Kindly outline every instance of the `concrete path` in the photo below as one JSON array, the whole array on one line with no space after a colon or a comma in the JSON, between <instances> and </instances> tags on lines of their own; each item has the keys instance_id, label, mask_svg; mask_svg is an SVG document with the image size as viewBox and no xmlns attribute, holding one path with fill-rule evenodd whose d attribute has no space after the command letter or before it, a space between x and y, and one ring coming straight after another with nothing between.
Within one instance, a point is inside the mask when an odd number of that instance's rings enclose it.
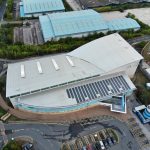
<instances>
[{"instance_id":1,"label":"concrete path","mask_svg":"<svg viewBox=\"0 0 150 150\"><path fill-rule=\"evenodd\" d=\"M98 105L90 107L80 110L72 112L60 113L36 113L20 110L14 109L8 106L5 102L1 96L0 97L0 105L2 108L18 118L28 120L32 120L37 121L37 120L42 122L42 121L59 123L62 122L69 122L75 120L79 120L85 118L96 116L106 115L111 116L112 116L123 121L125 121L129 118L130 118L130 113L124 114L119 113L111 112L109 107L103 106Z\"/></svg>"},{"instance_id":2,"label":"concrete path","mask_svg":"<svg viewBox=\"0 0 150 150\"><path fill-rule=\"evenodd\" d=\"M0 132L3 138L4 144L7 144L8 143L8 139L6 134L5 133L5 129L4 125L2 121L0 121Z\"/></svg>"},{"instance_id":3,"label":"concrete path","mask_svg":"<svg viewBox=\"0 0 150 150\"><path fill-rule=\"evenodd\" d=\"M130 39L127 41L131 44L134 44L145 41L150 41L150 35L146 35L138 37L131 39Z\"/></svg>"}]
</instances>

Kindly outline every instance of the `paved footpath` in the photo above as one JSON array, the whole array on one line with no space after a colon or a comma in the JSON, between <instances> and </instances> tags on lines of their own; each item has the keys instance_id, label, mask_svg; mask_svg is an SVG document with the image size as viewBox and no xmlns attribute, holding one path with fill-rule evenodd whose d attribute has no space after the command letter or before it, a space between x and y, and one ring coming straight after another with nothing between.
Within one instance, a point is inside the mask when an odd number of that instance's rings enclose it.
<instances>
[{"instance_id":1,"label":"paved footpath","mask_svg":"<svg viewBox=\"0 0 150 150\"><path fill-rule=\"evenodd\" d=\"M0 134L1 134L3 138L4 144L7 144L8 140L7 135L5 133L5 129L4 125L2 121L0 121Z\"/></svg>"},{"instance_id":2,"label":"paved footpath","mask_svg":"<svg viewBox=\"0 0 150 150\"><path fill-rule=\"evenodd\" d=\"M56 113L36 113L20 110L9 107L3 99L1 95L0 96L0 106L5 110L11 114L17 117L18 118L28 120L41 121L57 123L64 122L69 122L75 120L79 120L85 118L96 116L106 115L114 117L123 121L125 121L130 117L130 113L124 114L119 113L111 112L109 107L99 105L93 106L80 110L72 112Z\"/></svg>"}]
</instances>

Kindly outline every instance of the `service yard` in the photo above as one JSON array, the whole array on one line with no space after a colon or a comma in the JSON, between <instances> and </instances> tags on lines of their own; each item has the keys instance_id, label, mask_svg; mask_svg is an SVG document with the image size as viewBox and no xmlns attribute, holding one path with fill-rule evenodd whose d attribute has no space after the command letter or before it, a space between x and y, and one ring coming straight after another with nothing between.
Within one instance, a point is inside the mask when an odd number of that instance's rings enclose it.
<instances>
[{"instance_id":1,"label":"service yard","mask_svg":"<svg viewBox=\"0 0 150 150\"><path fill-rule=\"evenodd\" d=\"M116 18L121 18L125 17L128 13L131 13L135 15L136 17L137 18L144 23L150 25L150 8L139 8L137 9L132 9L126 10L123 12L115 11L111 12L107 12L101 13L107 20L118 19Z\"/></svg>"}]
</instances>

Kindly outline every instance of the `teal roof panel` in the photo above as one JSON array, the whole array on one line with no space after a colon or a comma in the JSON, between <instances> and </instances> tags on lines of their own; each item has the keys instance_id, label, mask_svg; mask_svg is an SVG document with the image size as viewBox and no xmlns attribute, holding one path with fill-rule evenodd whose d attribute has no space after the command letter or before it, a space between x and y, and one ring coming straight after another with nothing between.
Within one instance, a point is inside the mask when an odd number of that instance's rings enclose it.
<instances>
[{"instance_id":1,"label":"teal roof panel","mask_svg":"<svg viewBox=\"0 0 150 150\"><path fill-rule=\"evenodd\" d=\"M139 29L140 27L140 26L134 19L128 18L122 18L120 19L115 19L107 22L108 26L110 31L117 31L122 30L135 29Z\"/></svg>"},{"instance_id":2,"label":"teal roof panel","mask_svg":"<svg viewBox=\"0 0 150 150\"><path fill-rule=\"evenodd\" d=\"M87 33L99 31L99 32L106 31L116 31L132 29L139 29L140 27L140 25L134 20L130 18L126 18L116 19L110 21L106 21L101 14L91 9L87 10L85 10L77 11L66 12L58 13L48 14L45 16L40 16L40 23L42 27L43 37L44 35L44 40L48 41L46 39L50 40L53 38L57 38L66 37L72 35Z\"/></svg>"},{"instance_id":3,"label":"teal roof panel","mask_svg":"<svg viewBox=\"0 0 150 150\"><path fill-rule=\"evenodd\" d=\"M22 0L24 12L25 14L29 14L49 12L54 11L65 10L62 0Z\"/></svg>"},{"instance_id":4,"label":"teal roof panel","mask_svg":"<svg viewBox=\"0 0 150 150\"><path fill-rule=\"evenodd\" d=\"M101 15L93 10L83 10L81 11L77 11L67 12L48 14L47 17L50 19L48 20L47 18L47 21L51 22L51 31L49 30L47 30L47 32L51 32L53 31L55 37L71 35L82 33L92 32L97 31L107 30L108 28L108 27L105 21ZM42 30L43 30L44 26L47 26L42 20L43 19L40 19L40 23L41 23L43 27ZM44 18L45 16L40 16L40 18ZM45 33L43 31L43 36L45 37ZM46 28L48 27L44 27Z\"/></svg>"},{"instance_id":5,"label":"teal roof panel","mask_svg":"<svg viewBox=\"0 0 150 150\"><path fill-rule=\"evenodd\" d=\"M43 33L44 41L46 41L50 39L48 38L53 38L55 36L54 33L51 22L48 16L46 15L44 16L39 16L39 20L41 23L41 28Z\"/></svg>"}]
</instances>

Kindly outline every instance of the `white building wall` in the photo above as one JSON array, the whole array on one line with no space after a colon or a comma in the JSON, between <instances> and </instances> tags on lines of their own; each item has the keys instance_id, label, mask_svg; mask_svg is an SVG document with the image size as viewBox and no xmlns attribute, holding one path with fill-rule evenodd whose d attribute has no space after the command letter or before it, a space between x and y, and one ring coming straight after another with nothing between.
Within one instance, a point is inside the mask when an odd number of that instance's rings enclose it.
<instances>
[{"instance_id":1,"label":"white building wall","mask_svg":"<svg viewBox=\"0 0 150 150\"><path fill-rule=\"evenodd\" d=\"M122 66L118 68L106 73L106 74L110 74L123 71L124 72L131 78L133 78L135 73L140 61L135 61L137 62L134 62L130 64L128 64L124 66Z\"/></svg>"},{"instance_id":2,"label":"white building wall","mask_svg":"<svg viewBox=\"0 0 150 150\"><path fill-rule=\"evenodd\" d=\"M91 35L95 33L104 33L105 34L109 31L107 30L102 30L100 31L96 31L84 33L79 34L75 34L69 35L58 37L54 37L53 40L57 41L58 40L61 38L65 38L69 37L76 38L80 38L84 36L87 37L85 36ZM52 40L51 38L48 40L46 41L51 41Z\"/></svg>"},{"instance_id":3,"label":"white building wall","mask_svg":"<svg viewBox=\"0 0 150 150\"><path fill-rule=\"evenodd\" d=\"M10 100L14 108L16 108L17 103L18 105L18 100L17 100L14 98L10 98Z\"/></svg>"}]
</instances>

